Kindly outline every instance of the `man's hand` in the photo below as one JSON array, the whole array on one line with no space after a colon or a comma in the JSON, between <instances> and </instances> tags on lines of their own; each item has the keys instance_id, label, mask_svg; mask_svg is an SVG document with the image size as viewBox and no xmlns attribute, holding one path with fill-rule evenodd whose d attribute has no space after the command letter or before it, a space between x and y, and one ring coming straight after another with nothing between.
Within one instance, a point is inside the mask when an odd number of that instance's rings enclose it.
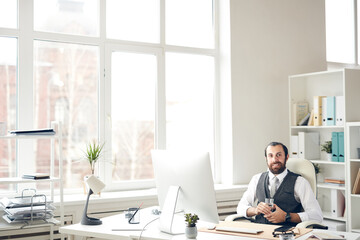
<instances>
[{"instance_id":1,"label":"man's hand","mask_svg":"<svg viewBox=\"0 0 360 240\"><path fill-rule=\"evenodd\" d=\"M269 211L271 212L264 214L264 216L265 218L272 223L277 223L284 222L285 220L286 212L284 211L279 207L275 204L274 203L275 211L273 212Z\"/></svg>"},{"instance_id":2,"label":"man's hand","mask_svg":"<svg viewBox=\"0 0 360 240\"><path fill-rule=\"evenodd\" d=\"M271 214L271 209L272 209L267 203L261 202L257 205L257 206L255 210L256 215L258 215L262 213L262 214L266 215Z\"/></svg>"},{"instance_id":3,"label":"man's hand","mask_svg":"<svg viewBox=\"0 0 360 240\"><path fill-rule=\"evenodd\" d=\"M271 212L271 207L267 204L263 202L261 202L255 207L249 207L247 210L247 217L250 217L261 214L262 212L265 216L265 214L270 214Z\"/></svg>"}]
</instances>

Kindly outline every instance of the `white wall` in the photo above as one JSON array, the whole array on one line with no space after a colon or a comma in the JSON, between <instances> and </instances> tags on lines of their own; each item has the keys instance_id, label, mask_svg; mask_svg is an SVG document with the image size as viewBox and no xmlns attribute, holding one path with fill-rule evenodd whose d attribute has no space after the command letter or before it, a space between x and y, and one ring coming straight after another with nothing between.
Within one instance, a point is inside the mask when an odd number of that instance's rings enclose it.
<instances>
[{"instance_id":1,"label":"white wall","mask_svg":"<svg viewBox=\"0 0 360 240\"><path fill-rule=\"evenodd\" d=\"M266 164L264 158L264 148L271 141L280 141L289 146L289 118L288 91L288 75L326 70L325 29L325 5L324 0L230 0L230 28L231 68L230 72L231 80L224 78L219 81L231 82L231 103L232 113L231 120L226 119L230 116L221 117L223 121L222 125L231 124L232 128L232 136L223 136L221 142L232 143L233 159L222 159L222 161L231 162L233 166L232 170L222 167L222 181L229 183L248 183L253 174L266 170ZM228 97L221 95L221 102L226 102ZM221 150L229 150L229 146L221 146Z\"/></svg>"}]
</instances>

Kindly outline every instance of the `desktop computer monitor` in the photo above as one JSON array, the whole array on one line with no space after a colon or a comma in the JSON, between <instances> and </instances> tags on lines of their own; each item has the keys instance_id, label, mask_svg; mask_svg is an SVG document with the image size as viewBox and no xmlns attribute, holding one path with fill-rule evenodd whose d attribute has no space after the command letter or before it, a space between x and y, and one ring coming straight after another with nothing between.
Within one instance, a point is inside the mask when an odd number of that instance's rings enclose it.
<instances>
[{"instance_id":1,"label":"desktop computer monitor","mask_svg":"<svg viewBox=\"0 0 360 240\"><path fill-rule=\"evenodd\" d=\"M161 231L173 234L183 233L185 228L185 222L184 213L188 213L197 214L201 222L216 224L219 222L214 185L210 162L209 153L200 153L190 152L186 150L179 151L163 150L155 150L151 151L157 189L159 205L162 212L160 218L160 223L159 227ZM174 214L181 212L179 215Z\"/></svg>"}]
</instances>

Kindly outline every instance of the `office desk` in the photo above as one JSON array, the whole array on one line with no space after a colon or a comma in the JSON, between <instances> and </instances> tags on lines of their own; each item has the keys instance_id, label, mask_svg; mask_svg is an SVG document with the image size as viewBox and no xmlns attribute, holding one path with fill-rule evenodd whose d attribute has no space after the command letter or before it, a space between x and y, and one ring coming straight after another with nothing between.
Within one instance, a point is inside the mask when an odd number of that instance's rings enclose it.
<instances>
[{"instance_id":1,"label":"office desk","mask_svg":"<svg viewBox=\"0 0 360 240\"><path fill-rule=\"evenodd\" d=\"M103 224L101 225L93 226L77 224L61 227L60 232L67 235L70 240L73 240L75 236L86 237L93 237L106 239L127 240L138 240L141 231L114 231L111 229L117 229L121 228L134 227L138 228L143 226L147 223L157 218L158 216L151 214L152 207L140 210L140 218L141 226L131 225L130 227L125 220L124 214L120 214L104 218L102 218ZM185 240L187 239L184 234L178 235L172 235L164 233L158 230L158 221L156 220L147 226L141 237L142 240ZM204 232L199 232L196 240L234 240L245 239L252 240L257 239L250 237L242 237L219 234L206 233ZM353 240L360 239L360 234L345 232L332 232L338 234L345 235L347 240ZM311 232L295 239L300 240L305 240L312 234ZM314 230L317 231L325 231L323 230Z\"/></svg>"}]
</instances>

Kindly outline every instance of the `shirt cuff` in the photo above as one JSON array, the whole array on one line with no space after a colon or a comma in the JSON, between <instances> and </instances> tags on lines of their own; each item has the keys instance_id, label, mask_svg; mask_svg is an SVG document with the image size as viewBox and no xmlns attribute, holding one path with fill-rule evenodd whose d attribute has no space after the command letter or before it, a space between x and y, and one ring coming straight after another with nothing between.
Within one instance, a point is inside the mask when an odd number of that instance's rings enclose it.
<instances>
[{"instance_id":1,"label":"shirt cuff","mask_svg":"<svg viewBox=\"0 0 360 240\"><path fill-rule=\"evenodd\" d=\"M248 209L252 206L240 206L242 207L238 207L237 212L238 214L244 217L249 218L249 216L247 216L247 209Z\"/></svg>"},{"instance_id":2,"label":"shirt cuff","mask_svg":"<svg viewBox=\"0 0 360 240\"><path fill-rule=\"evenodd\" d=\"M308 214L305 212L301 212L297 213L299 216L302 222L310 220L309 219Z\"/></svg>"}]
</instances>

